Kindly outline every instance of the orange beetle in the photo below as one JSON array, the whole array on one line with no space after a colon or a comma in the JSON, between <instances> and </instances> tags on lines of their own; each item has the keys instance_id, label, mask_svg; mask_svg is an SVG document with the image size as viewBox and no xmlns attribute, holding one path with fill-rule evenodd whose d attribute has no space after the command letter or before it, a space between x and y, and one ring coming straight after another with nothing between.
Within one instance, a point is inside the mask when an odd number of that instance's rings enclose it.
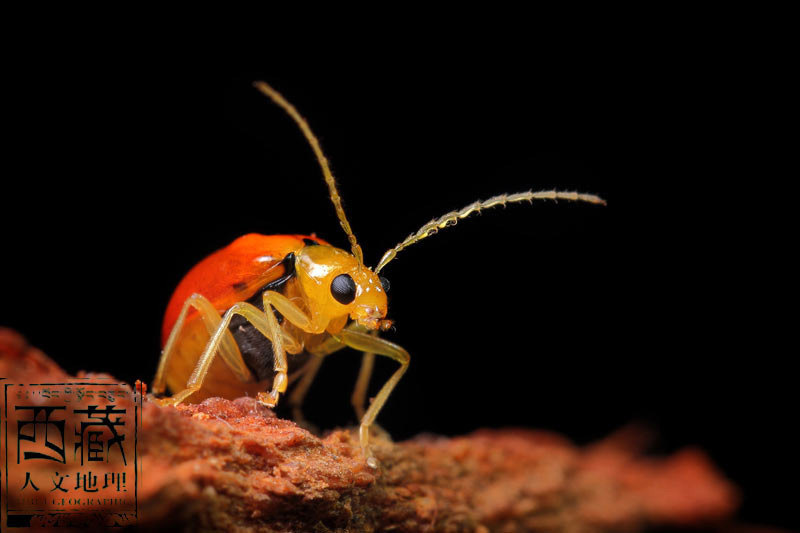
<instances>
[{"instance_id":1,"label":"orange beetle","mask_svg":"<svg viewBox=\"0 0 800 533\"><path fill-rule=\"evenodd\" d=\"M265 82L257 82L253 85L286 111L300 127L318 159L338 217L352 250L341 250L312 235L244 235L197 264L180 282L168 305L163 326L163 350L151 391L161 396L168 388L173 395L157 401L171 406L187 400L195 402L211 396L237 397L245 393L255 395L259 402L273 408L293 377L303 377L288 397L296 418L301 418L300 405L325 356L347 346L363 352L362 365L351 401L360 419L360 443L369 466L378 466L369 449L369 428L409 364L408 351L376 335L392 325L387 318L387 281L377 275L399 251L480 210L509 203L542 199L567 199L605 205L605 201L595 195L558 191L526 192L497 196L436 218L386 252L374 270L364 265L362 253L343 210L334 179L316 137L295 108ZM390 357L401 364L364 411L365 398L375 354Z\"/></svg>"}]
</instances>

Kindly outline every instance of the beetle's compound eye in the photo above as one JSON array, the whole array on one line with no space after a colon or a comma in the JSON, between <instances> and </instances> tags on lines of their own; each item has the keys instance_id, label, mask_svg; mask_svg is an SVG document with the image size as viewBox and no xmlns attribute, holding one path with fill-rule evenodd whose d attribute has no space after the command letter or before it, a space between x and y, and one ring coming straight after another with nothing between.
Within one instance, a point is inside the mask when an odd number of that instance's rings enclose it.
<instances>
[{"instance_id":1,"label":"beetle's compound eye","mask_svg":"<svg viewBox=\"0 0 800 533\"><path fill-rule=\"evenodd\" d=\"M381 284L384 291L384 292L388 293L390 289L390 284L388 279L382 276L379 276L379 280Z\"/></svg>"},{"instance_id":2,"label":"beetle's compound eye","mask_svg":"<svg viewBox=\"0 0 800 533\"><path fill-rule=\"evenodd\" d=\"M346 274L340 274L333 279L331 285L331 295L340 303L346 305L351 303L354 301L356 294L356 284L350 275Z\"/></svg>"}]
</instances>

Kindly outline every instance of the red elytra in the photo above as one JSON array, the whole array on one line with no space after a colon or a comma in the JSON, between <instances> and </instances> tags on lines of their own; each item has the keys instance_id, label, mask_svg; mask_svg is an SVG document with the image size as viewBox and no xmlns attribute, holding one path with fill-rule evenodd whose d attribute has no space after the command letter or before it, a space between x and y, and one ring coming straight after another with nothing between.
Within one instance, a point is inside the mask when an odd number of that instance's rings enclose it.
<instances>
[{"instance_id":1,"label":"red elytra","mask_svg":"<svg viewBox=\"0 0 800 533\"><path fill-rule=\"evenodd\" d=\"M195 265L181 280L173 293L166 310L162 328L162 348L165 343L187 298L196 293L202 294L213 304L218 311L223 312L237 302L247 300L266 284L284 275L284 269L278 265L287 255L304 247L309 240L325 245L330 244L312 235L264 235L252 233L238 238L225 247L213 253Z\"/></svg>"}]
</instances>

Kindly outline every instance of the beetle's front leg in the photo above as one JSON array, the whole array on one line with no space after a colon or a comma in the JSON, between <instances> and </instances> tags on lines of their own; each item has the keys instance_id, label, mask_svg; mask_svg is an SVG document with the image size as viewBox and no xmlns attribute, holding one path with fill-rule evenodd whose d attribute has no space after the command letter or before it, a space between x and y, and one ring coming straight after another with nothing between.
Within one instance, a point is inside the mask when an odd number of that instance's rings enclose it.
<instances>
[{"instance_id":1,"label":"beetle's front leg","mask_svg":"<svg viewBox=\"0 0 800 533\"><path fill-rule=\"evenodd\" d=\"M276 374L273 380L272 390L268 393L261 391L257 396L258 401L269 407L273 407L277 404L280 394L285 392L288 384L286 352L283 343L283 337L275 315L276 309L288 321L302 330L311 333L321 332L323 328L314 323L303 311L283 295L274 291L265 291L262 298L265 318L265 326L275 334L266 336L273 339L273 345L274 369ZM318 367L318 363L316 367L312 366L310 372L312 379Z\"/></svg>"},{"instance_id":2,"label":"beetle's front leg","mask_svg":"<svg viewBox=\"0 0 800 533\"><path fill-rule=\"evenodd\" d=\"M382 355L392 358L401 365L383 386L378 393L362 418L360 426L360 445L370 467L376 468L378 463L369 448L369 430L392 391L408 368L410 357L406 350L395 344L370 334L345 328L336 336L346 345L363 352Z\"/></svg>"}]
</instances>

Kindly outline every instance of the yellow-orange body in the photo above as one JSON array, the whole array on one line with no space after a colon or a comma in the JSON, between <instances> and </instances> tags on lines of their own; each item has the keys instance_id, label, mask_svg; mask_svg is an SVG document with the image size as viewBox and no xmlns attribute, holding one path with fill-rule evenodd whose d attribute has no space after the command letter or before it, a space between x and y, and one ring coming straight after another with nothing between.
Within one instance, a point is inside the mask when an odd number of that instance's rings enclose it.
<instances>
[{"instance_id":1,"label":"yellow-orange body","mask_svg":"<svg viewBox=\"0 0 800 533\"><path fill-rule=\"evenodd\" d=\"M311 321L305 330L285 319L279 326L285 337L292 340L284 346L289 356L289 370L295 370L308 360L307 356L330 339L332 333L338 335L351 318L367 329L379 329L387 311L387 299L380 280L369 268L359 264L353 255L313 236L247 234L209 256L194 267L179 284L168 306L164 321L162 342L166 344L184 303L192 294L197 293L209 300L221 316L236 302L250 300L268 287L286 297ZM173 354L165 370L166 386L175 393L183 390L196 367L198 358L210 340L214 328L206 325L202 313L195 311L187 315L173 346ZM214 358L200 389L187 397L185 401L196 402L215 396L235 398L246 394L256 396L272 384L272 376L259 380L256 372L252 380L242 382L223 360ZM332 297L330 289L332 279L345 273L353 279L356 289L353 301L348 304L341 303ZM259 357L273 358L271 342L260 347ZM235 341L232 348L239 351ZM275 287L276 280L284 280Z\"/></svg>"}]
</instances>

